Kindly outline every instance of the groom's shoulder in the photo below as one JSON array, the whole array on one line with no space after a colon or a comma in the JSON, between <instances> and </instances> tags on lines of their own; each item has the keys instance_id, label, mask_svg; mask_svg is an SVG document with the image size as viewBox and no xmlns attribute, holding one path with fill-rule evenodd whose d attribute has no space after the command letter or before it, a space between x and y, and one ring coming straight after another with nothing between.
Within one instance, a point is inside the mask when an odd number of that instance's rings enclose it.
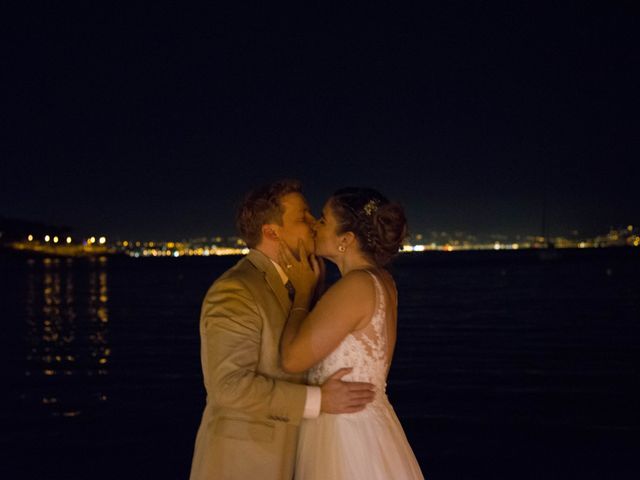
<instances>
[{"instance_id":1,"label":"groom's shoulder","mask_svg":"<svg viewBox=\"0 0 640 480\"><path fill-rule=\"evenodd\" d=\"M262 274L260 272L252 262L247 255L239 260L236 264L225 272L220 278L221 279L227 278L242 279L258 277Z\"/></svg>"},{"instance_id":2,"label":"groom's shoulder","mask_svg":"<svg viewBox=\"0 0 640 480\"><path fill-rule=\"evenodd\" d=\"M246 256L241 259L233 266L226 271L214 281L210 288L210 290L227 286L237 285L238 286L248 286L261 278L262 274Z\"/></svg>"},{"instance_id":3,"label":"groom's shoulder","mask_svg":"<svg viewBox=\"0 0 640 480\"><path fill-rule=\"evenodd\" d=\"M255 268L243 258L235 265L226 271L211 284L204 297L201 310L201 321L205 321L209 317L236 315L240 312L244 312L249 315L254 315L258 313L255 307L256 301L254 295L257 284L254 279L255 277Z\"/></svg>"}]
</instances>

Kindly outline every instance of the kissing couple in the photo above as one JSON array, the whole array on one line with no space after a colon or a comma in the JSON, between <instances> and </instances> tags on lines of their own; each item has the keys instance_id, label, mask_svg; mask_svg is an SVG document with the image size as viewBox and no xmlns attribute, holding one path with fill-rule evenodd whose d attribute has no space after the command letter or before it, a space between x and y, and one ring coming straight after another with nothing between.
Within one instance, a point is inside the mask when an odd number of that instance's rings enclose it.
<instances>
[{"instance_id":1,"label":"kissing couple","mask_svg":"<svg viewBox=\"0 0 640 480\"><path fill-rule=\"evenodd\" d=\"M202 372L208 398L197 435L191 470L191 480L227 479L240 480L356 480L423 479L422 473L384 389L396 341L397 293L392 275L384 268L397 253L408 231L403 209L371 188L346 188L336 191L327 201L318 221L311 213L298 181L282 180L248 192L237 213L237 229L251 252L214 282L203 300L200 323ZM341 278L323 293L324 259L336 263Z\"/></svg>"}]
</instances>

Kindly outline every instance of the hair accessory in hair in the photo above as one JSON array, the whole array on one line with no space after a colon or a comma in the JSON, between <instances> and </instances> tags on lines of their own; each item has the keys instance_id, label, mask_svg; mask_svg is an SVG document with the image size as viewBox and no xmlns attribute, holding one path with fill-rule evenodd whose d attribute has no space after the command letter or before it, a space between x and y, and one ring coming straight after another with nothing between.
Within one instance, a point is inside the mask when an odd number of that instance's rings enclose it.
<instances>
[{"instance_id":1,"label":"hair accessory in hair","mask_svg":"<svg viewBox=\"0 0 640 480\"><path fill-rule=\"evenodd\" d=\"M366 215L370 216L376 211L378 207L379 201L375 199L371 199L364 205L363 209Z\"/></svg>"}]
</instances>

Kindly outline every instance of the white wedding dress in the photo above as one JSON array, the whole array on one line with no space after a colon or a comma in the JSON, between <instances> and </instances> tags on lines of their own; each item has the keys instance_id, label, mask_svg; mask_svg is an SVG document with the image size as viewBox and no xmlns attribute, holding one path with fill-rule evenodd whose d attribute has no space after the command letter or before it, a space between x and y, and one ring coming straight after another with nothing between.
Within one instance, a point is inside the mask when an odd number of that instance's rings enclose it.
<instances>
[{"instance_id":1,"label":"white wedding dress","mask_svg":"<svg viewBox=\"0 0 640 480\"><path fill-rule=\"evenodd\" d=\"M422 473L397 417L386 395L386 380L390 363L388 357L385 295L380 280L369 271L375 283L377 306L370 322L365 328L348 335L332 353L310 370L308 380L310 384L320 385L328 377L342 367L353 367L353 371L342 379L374 383L376 390L376 399L362 411L352 414L321 414L317 419L305 420L301 424L297 455L295 480L359 480L424 479Z\"/></svg>"}]
</instances>

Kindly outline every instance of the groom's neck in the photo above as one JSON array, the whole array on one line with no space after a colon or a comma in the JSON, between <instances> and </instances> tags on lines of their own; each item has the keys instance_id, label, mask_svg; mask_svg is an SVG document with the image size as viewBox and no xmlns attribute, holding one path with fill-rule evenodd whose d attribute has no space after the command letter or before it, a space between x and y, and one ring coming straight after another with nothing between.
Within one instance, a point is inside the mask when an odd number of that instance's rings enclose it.
<instances>
[{"instance_id":1,"label":"groom's neck","mask_svg":"<svg viewBox=\"0 0 640 480\"><path fill-rule=\"evenodd\" d=\"M254 248L262 253L270 259L276 262L278 261L278 245L273 245L262 243Z\"/></svg>"}]
</instances>

